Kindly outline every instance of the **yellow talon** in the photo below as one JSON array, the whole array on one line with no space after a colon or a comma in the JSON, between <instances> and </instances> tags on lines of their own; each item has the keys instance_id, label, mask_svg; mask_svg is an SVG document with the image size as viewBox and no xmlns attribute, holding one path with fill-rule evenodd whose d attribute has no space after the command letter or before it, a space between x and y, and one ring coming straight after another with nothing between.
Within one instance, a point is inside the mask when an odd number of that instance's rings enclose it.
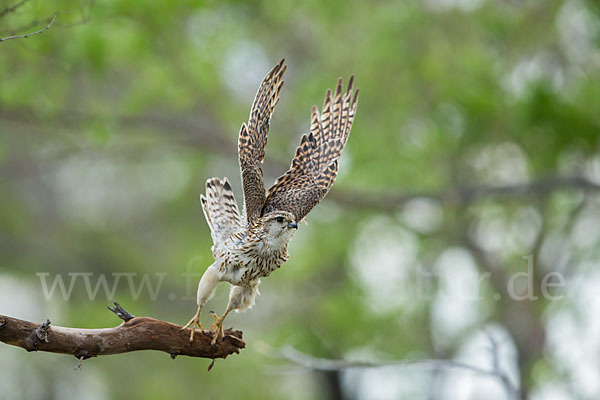
<instances>
[{"instance_id":1,"label":"yellow talon","mask_svg":"<svg viewBox=\"0 0 600 400\"><path fill-rule=\"evenodd\" d=\"M219 317L216 313L212 312L211 311L211 315L215 318L215 322L211 326L211 330L214 334L211 343L213 346L224 337L222 325L224 319L227 314L226 313L221 317Z\"/></svg>"},{"instance_id":2,"label":"yellow talon","mask_svg":"<svg viewBox=\"0 0 600 400\"><path fill-rule=\"evenodd\" d=\"M196 324L200 330L202 330L202 326L200 321L200 317L201 307L198 307L197 311L193 318L184 326L182 328L180 331L182 331L189 327L191 328L190 341L190 343L193 343L194 336L196 328Z\"/></svg>"}]
</instances>

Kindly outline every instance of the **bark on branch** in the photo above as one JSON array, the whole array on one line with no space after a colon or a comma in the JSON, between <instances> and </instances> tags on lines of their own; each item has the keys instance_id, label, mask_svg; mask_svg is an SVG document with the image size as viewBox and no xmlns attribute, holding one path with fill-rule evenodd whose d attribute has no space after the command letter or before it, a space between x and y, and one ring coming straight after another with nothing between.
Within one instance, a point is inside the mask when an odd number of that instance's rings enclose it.
<instances>
[{"instance_id":1,"label":"bark on branch","mask_svg":"<svg viewBox=\"0 0 600 400\"><path fill-rule=\"evenodd\" d=\"M212 332L206 331L195 335L194 342L190 344L190 330L181 331L182 327L171 323L147 317L134 317L115 303L115 309L110 309L125 321L114 328L85 329L51 326L50 321L40 324L0 315L0 341L30 351L41 351L73 355L80 360L102 355L117 354L143 350L154 350L166 352L173 358L180 355L213 359L227 357L245 347L241 331L225 329L223 341L211 347Z\"/></svg>"}]
</instances>

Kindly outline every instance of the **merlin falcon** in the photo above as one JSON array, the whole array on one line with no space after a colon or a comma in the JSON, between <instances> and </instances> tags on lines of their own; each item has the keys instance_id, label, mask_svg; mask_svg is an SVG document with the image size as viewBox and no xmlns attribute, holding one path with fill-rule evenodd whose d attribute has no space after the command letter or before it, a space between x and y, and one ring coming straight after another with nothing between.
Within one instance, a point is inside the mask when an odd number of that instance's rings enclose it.
<instances>
[{"instance_id":1,"label":"merlin falcon","mask_svg":"<svg viewBox=\"0 0 600 400\"><path fill-rule=\"evenodd\" d=\"M268 131L273 112L279 101L279 94L284 82L282 78L288 66L282 60L266 76L259 87L251 108L248 123L243 123L239 133L238 152L243 190L243 211L241 215L228 179L211 178L206 183L206 194L200 196L202 208L213 239L212 253L215 261L207 269L200 280L197 293L197 313L181 330L191 327L190 341L193 341L196 325L201 329L200 313L219 281L226 281L232 285L226 310L220 317L211 311L215 321L211 327L214 344L223 337L223 320L232 310L244 311L253 306L261 278L266 277L285 263L289 257L287 247L299 224L311 210L327 194L335 180L338 170L338 160L347 142L355 115L358 97L358 89L354 90L352 75L345 92L339 77L335 91L327 90L321 114L316 106L312 106L310 132L303 135L288 171L278 178L270 189L266 192L261 165L264 159Z\"/></svg>"}]
</instances>

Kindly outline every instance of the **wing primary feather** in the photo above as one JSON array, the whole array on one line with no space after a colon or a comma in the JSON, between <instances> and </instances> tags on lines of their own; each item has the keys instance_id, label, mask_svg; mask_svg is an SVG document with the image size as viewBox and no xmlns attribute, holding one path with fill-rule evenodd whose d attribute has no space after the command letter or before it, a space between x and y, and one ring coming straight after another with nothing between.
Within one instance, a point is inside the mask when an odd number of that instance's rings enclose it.
<instances>
[{"instance_id":1,"label":"wing primary feather","mask_svg":"<svg viewBox=\"0 0 600 400\"><path fill-rule=\"evenodd\" d=\"M259 86L251 107L247 124L242 124L239 135L238 146L238 151L244 195L244 216L249 225L255 218L259 217L265 201L265 190L261 165L264 159L271 118L275 108L279 102L279 94L284 84L283 77L286 70L285 59L283 59L269 71Z\"/></svg>"},{"instance_id":2,"label":"wing primary feather","mask_svg":"<svg viewBox=\"0 0 600 400\"><path fill-rule=\"evenodd\" d=\"M200 199L205 217L210 228L213 242L217 246L223 243L226 239L241 228L241 220L237 204L230 184L227 178L220 179L218 178L212 178L206 181L206 195L200 195Z\"/></svg>"},{"instance_id":3,"label":"wing primary feather","mask_svg":"<svg viewBox=\"0 0 600 400\"><path fill-rule=\"evenodd\" d=\"M336 132L339 128L341 116L342 100L342 78L339 78L336 89L334 101L333 120L332 128L330 132L332 133Z\"/></svg>"},{"instance_id":4,"label":"wing primary feather","mask_svg":"<svg viewBox=\"0 0 600 400\"><path fill-rule=\"evenodd\" d=\"M332 93L330 89L328 89L325 98L322 110L322 117L321 115L323 130L323 139L324 141L328 140L331 131L332 105Z\"/></svg>"},{"instance_id":5,"label":"wing primary feather","mask_svg":"<svg viewBox=\"0 0 600 400\"><path fill-rule=\"evenodd\" d=\"M338 170L338 161L348 139L356 111L358 95L358 89L354 90L354 76L351 76L344 92L342 78L338 79L335 91L327 90L323 104L322 113L315 105L311 109L310 132L302 136L300 144L297 148L289 170L277 179L275 183L268 191L262 214L275 210L285 210L293 213L299 222L327 194L336 178Z\"/></svg>"}]
</instances>

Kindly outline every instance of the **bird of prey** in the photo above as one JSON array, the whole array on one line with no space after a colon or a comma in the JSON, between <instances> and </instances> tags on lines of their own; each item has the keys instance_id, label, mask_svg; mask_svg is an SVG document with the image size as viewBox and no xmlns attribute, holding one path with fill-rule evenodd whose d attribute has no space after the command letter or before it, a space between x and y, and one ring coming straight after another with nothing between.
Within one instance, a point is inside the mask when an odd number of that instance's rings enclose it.
<instances>
[{"instance_id":1,"label":"bird of prey","mask_svg":"<svg viewBox=\"0 0 600 400\"><path fill-rule=\"evenodd\" d=\"M259 87L251 108L248 123L243 123L239 132L238 149L244 200L243 214L240 214L231 186L227 178L211 178L206 183L206 195L200 196L203 212L210 228L213 241L212 251L215 262L207 268L199 283L197 294L197 313L181 330L191 326L190 341L193 341L196 325L201 329L200 316L201 310L219 281L226 281L232 284L227 307L221 317L212 312L215 321L210 328L214 332L212 344L223 337L223 320L232 310L243 311L253 306L261 278L266 277L288 260L287 247L300 222L328 192L335 180L338 170L338 161L348 139L356 111L358 92L353 90L353 75L349 80L347 91L343 92L341 77L334 92L327 90L321 114L316 106L312 106L310 132L303 135L289 170L282 175L266 193L261 166L264 158L268 131L273 112L279 101L279 94L284 82L282 78L287 66L282 59L266 76Z\"/></svg>"}]
</instances>

